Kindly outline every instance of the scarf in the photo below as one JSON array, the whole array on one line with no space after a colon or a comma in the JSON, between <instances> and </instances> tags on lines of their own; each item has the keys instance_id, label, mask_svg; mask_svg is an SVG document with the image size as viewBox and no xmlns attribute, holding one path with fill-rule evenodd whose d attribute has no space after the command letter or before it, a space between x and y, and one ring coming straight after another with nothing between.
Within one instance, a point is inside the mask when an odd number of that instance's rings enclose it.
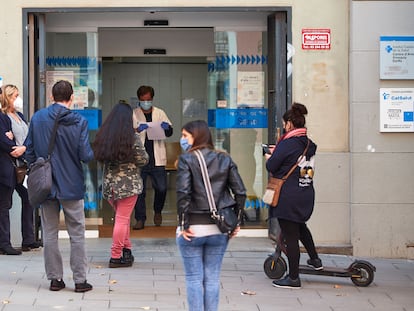
<instances>
[{"instance_id":1,"label":"scarf","mask_svg":"<svg viewBox=\"0 0 414 311\"><path fill-rule=\"evenodd\" d=\"M275 148L276 149L278 145L281 141L289 138L294 137L306 136L307 134L307 129L305 128L298 128L293 130L292 130L288 132L281 136L276 145Z\"/></svg>"}]
</instances>

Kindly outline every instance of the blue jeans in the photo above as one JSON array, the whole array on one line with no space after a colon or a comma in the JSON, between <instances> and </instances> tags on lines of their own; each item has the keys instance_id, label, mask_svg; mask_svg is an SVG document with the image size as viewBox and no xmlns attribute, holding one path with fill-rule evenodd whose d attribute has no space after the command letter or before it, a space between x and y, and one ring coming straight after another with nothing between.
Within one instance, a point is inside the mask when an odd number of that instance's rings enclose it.
<instances>
[{"instance_id":1,"label":"blue jeans","mask_svg":"<svg viewBox=\"0 0 414 311\"><path fill-rule=\"evenodd\" d=\"M228 236L224 234L218 234L209 236L192 238L190 242L180 236L176 239L183 261L186 279L187 299L189 311L218 311L220 283L220 275L223 257L228 244Z\"/></svg>"}]
</instances>

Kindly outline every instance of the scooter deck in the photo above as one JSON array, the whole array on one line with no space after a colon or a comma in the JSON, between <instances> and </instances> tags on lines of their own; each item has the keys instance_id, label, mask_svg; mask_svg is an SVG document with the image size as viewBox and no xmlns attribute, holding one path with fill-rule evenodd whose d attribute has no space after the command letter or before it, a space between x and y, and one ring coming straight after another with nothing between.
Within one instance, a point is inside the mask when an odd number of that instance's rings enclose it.
<instances>
[{"instance_id":1,"label":"scooter deck","mask_svg":"<svg viewBox=\"0 0 414 311\"><path fill-rule=\"evenodd\" d=\"M350 277L352 276L352 272L348 267L347 269L335 267L325 267L321 270L316 270L312 268L305 265L300 265L299 268L299 273L302 274L322 275L325 276L346 277Z\"/></svg>"}]
</instances>

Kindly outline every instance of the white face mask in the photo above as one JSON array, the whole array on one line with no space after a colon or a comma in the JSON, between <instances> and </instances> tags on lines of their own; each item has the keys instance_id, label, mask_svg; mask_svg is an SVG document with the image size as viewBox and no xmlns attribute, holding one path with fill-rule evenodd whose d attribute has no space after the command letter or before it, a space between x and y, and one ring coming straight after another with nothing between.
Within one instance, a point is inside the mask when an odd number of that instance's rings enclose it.
<instances>
[{"instance_id":1,"label":"white face mask","mask_svg":"<svg viewBox=\"0 0 414 311\"><path fill-rule=\"evenodd\" d=\"M21 97L19 96L15 99L14 103L14 107L15 109L16 110L22 113L23 111L23 101Z\"/></svg>"}]
</instances>

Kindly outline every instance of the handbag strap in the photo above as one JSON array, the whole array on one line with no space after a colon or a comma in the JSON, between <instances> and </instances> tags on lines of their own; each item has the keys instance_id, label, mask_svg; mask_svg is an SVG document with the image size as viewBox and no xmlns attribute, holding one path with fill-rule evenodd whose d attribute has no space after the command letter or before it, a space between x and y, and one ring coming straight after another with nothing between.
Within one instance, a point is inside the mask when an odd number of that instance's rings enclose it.
<instances>
[{"instance_id":1,"label":"handbag strap","mask_svg":"<svg viewBox=\"0 0 414 311\"><path fill-rule=\"evenodd\" d=\"M52 132L51 138L49 142L48 149L48 156L49 158L54 148L57 131L57 129L59 125L59 120L63 117L70 113L70 110L67 110L63 112L58 114L54 121L54 126Z\"/></svg>"},{"instance_id":2,"label":"handbag strap","mask_svg":"<svg viewBox=\"0 0 414 311\"><path fill-rule=\"evenodd\" d=\"M204 157L203 156L200 150L196 149L198 150L194 150L194 152L200 164L201 171L203 179L203 180L207 194L208 201L211 213L216 219L217 215L217 209L215 203L213 194L207 168Z\"/></svg>"},{"instance_id":3,"label":"handbag strap","mask_svg":"<svg viewBox=\"0 0 414 311\"><path fill-rule=\"evenodd\" d=\"M306 154L310 143L308 138L307 143L307 144L304 150L304 151L296 163L292 167L285 176L282 177L283 180L286 180L292 173L302 160L303 158Z\"/></svg>"}]
</instances>

